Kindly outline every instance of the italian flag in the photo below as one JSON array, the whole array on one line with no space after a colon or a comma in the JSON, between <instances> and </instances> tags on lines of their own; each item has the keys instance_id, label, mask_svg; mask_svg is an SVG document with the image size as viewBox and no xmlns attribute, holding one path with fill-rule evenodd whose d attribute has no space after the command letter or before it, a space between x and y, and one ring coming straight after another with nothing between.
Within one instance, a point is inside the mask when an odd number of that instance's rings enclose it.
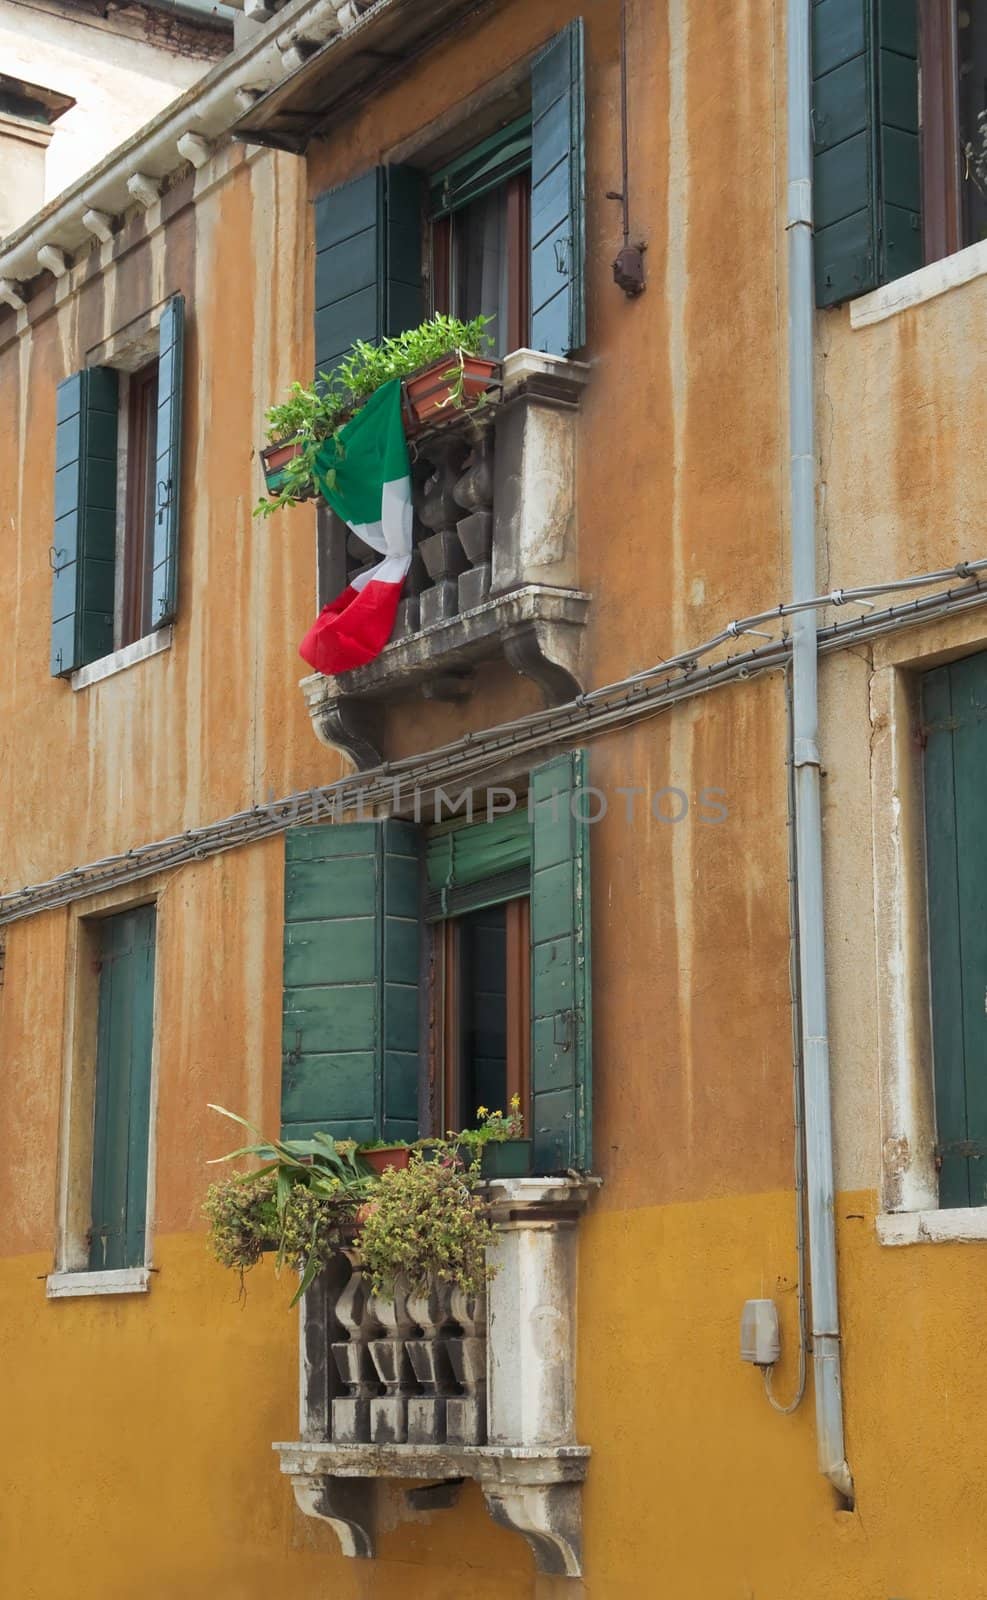
<instances>
[{"instance_id":1,"label":"italian flag","mask_svg":"<svg viewBox=\"0 0 987 1600\"><path fill-rule=\"evenodd\" d=\"M384 558L359 576L323 609L299 646L299 654L314 670L331 676L373 661L391 637L403 584L411 562L413 518L409 461L401 414L401 382L397 378L378 388L334 438L328 439L315 458L314 476L326 501L359 538Z\"/></svg>"}]
</instances>

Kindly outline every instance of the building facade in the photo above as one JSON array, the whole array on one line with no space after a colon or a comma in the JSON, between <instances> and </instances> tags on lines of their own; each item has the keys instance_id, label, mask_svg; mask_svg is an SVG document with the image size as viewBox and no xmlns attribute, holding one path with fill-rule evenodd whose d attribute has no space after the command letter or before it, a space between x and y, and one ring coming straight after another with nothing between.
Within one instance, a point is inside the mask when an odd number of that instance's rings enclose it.
<instances>
[{"instance_id":1,"label":"building facade","mask_svg":"<svg viewBox=\"0 0 987 1600\"><path fill-rule=\"evenodd\" d=\"M985 1224L979 1086L987 617L979 584L983 388L977 339L987 281L976 82L987 41L974 9L817 0L811 9L812 197L800 165L798 7L627 3L295 0L271 15L254 5L237 48L0 245L5 662L0 680L3 810L0 1316L10 1468L0 1516L0 1573L9 1592L60 1597L338 1595L867 1597L985 1596L975 1416L983 1382L978 1311ZM535 1176L495 1191L501 1270L491 1285L485 1366L455 1393L483 1410L485 1432L432 1445L344 1434L330 1343L484 1336L469 1307L438 1325L400 1308L373 1325L329 1283L290 1312L291 1284L263 1265L239 1289L209 1256L201 1201L230 1138L212 1103L266 1128L410 1137L466 1119L485 1084L521 1092L536 1143ZM255 520L265 408L353 344L398 332L435 310L491 313L504 386L487 414L419 441L414 460L416 552L394 640L377 660L337 679L302 674L296 649L314 614L368 559L321 505ZM764 1375L739 1356L740 1311L750 1299L776 1305L782 1354ZM816 583L794 575L790 487L812 462ZM508 1034L493 1052L450 1044L494 995ZM473 803L477 868L463 827L435 828L435 793ZM829 1062L811 1026L814 958L825 961ZM821 790L822 900L808 877L813 783ZM805 733L805 661L818 646L819 728ZM820 1459L822 1390L836 1396L837 1457ZM813 216L814 304L807 313L797 269ZM821 1317L833 1223L839 1323ZM799 384L799 315L812 335L809 395ZM452 972L475 1015L445 1003ZM835 1189L825 1187L831 1110Z\"/></svg>"}]
</instances>

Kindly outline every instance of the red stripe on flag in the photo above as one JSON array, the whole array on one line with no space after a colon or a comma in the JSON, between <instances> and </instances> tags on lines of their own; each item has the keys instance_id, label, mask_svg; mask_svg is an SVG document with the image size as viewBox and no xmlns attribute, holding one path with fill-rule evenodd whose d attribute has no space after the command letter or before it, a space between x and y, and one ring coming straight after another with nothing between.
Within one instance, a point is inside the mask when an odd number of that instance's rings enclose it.
<instances>
[{"instance_id":1,"label":"red stripe on flag","mask_svg":"<svg viewBox=\"0 0 987 1600\"><path fill-rule=\"evenodd\" d=\"M392 634L403 583L383 582L371 579L361 590L350 586L323 609L299 646L299 655L316 671L326 675L335 675L365 664L374 659L388 642Z\"/></svg>"}]
</instances>

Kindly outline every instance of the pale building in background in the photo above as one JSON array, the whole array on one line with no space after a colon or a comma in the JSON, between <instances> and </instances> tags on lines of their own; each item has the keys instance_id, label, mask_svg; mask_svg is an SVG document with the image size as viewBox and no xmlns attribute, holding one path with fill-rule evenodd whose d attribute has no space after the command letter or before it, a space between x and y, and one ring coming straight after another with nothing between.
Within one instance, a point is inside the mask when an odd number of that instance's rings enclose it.
<instances>
[{"instance_id":1,"label":"pale building in background","mask_svg":"<svg viewBox=\"0 0 987 1600\"><path fill-rule=\"evenodd\" d=\"M199 78L233 46L233 10L206 0L98 6L83 0L0 0L0 237L11 232L148 121Z\"/></svg>"}]
</instances>

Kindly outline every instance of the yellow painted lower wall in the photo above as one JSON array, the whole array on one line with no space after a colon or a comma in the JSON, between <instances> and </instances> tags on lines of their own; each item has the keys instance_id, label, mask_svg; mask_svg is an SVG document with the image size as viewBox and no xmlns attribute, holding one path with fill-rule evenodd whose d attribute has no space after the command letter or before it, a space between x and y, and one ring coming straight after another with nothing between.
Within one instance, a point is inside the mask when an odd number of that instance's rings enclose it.
<instances>
[{"instance_id":1,"label":"yellow painted lower wall","mask_svg":"<svg viewBox=\"0 0 987 1600\"><path fill-rule=\"evenodd\" d=\"M0 1517L0 1596L30 1600L256 1600L284 1593L296 1600L562 1600L630 1600L979 1600L987 1595L986 1467L980 1422L987 1398L983 1305L987 1252L969 1244L886 1249L875 1241L873 1195L839 1198L848 1449L859 1495L855 1513L840 1512L815 1468L812 1396L793 1418L774 1415L763 1396L759 1374L738 1361L737 1321L745 1297L770 1294L782 1304L788 1350L776 1389L786 1399L793 1381L792 1196L783 1193L590 1215L583 1224L579 1316L579 1432L594 1451L584 1498L585 1577L582 1583L537 1578L522 1539L495 1528L471 1485L457 1508L408 1522L396 1488L384 1502L380 1560L370 1564L343 1560L330 1530L299 1514L269 1445L296 1434L296 1320L286 1309L291 1287L260 1267L240 1304L235 1280L210 1263L201 1235L164 1236L155 1245L159 1271L148 1296L46 1302L41 1277L50 1263L38 1254L0 1262L0 1363L4 1444Z\"/></svg>"}]
</instances>

